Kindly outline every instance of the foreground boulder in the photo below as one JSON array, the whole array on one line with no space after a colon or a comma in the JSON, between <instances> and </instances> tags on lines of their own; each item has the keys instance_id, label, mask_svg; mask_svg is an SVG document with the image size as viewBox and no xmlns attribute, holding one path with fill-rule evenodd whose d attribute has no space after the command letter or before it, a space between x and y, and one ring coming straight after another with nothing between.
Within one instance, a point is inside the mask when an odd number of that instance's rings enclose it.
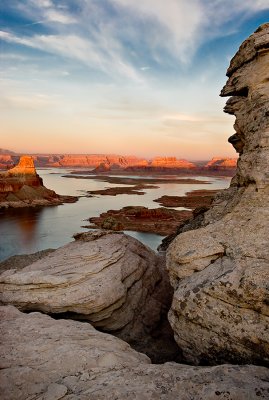
<instances>
[{"instance_id":1,"label":"foreground boulder","mask_svg":"<svg viewBox=\"0 0 269 400\"><path fill-rule=\"evenodd\" d=\"M0 278L1 304L13 304L21 310L28 311L36 310L60 317L86 320L103 331L111 332L130 343L136 348L150 355L154 361L159 361L175 359L179 350L174 341L172 331L167 319L167 313L171 304L172 290L164 271L164 260L134 238L125 235L107 231L97 231L77 235L77 240L57 250L45 257L20 270L13 269L3 272Z\"/></svg>"},{"instance_id":2,"label":"foreground boulder","mask_svg":"<svg viewBox=\"0 0 269 400\"><path fill-rule=\"evenodd\" d=\"M1 399L27 399L42 392L46 392L44 399L58 399L64 397L68 390L66 385L57 382L64 379L72 381L72 377L80 376L81 381L89 378L88 370L92 368L113 368L117 366L135 365L151 363L149 359L144 355L132 350L128 344L110 335L98 332L89 324L66 320L60 320L56 321L50 317L39 313L24 314L11 305L6 307L0 307L1 321L1 357L2 361L1 386Z\"/></svg>"},{"instance_id":3,"label":"foreground boulder","mask_svg":"<svg viewBox=\"0 0 269 400\"><path fill-rule=\"evenodd\" d=\"M229 78L221 94L223 96L232 96L227 103L225 111L236 116L235 128L236 132L229 140L240 154L236 175L232 180L230 188L224 191L216 198L211 209L200 218L198 226L192 223L195 230L190 230L190 225L177 236L168 249L167 264L175 292L169 318L177 341L189 362L202 363L236 362L269 365L269 249L268 245L269 229L269 66L269 24L264 24L242 44L238 52L232 60L227 74Z\"/></svg>"},{"instance_id":4,"label":"foreground boulder","mask_svg":"<svg viewBox=\"0 0 269 400\"><path fill-rule=\"evenodd\" d=\"M42 399L46 400L71 399L92 400L103 399L107 400L142 399L148 400L159 399L173 400L204 399L210 400L223 398L241 400L258 398L263 399L268 398L269 385L268 381L269 375L268 370L262 367L225 365L211 368L193 367L172 363L161 365L150 365L148 357L134 351L124 342L107 334L98 332L89 324L76 321L64 320L55 320L48 316L38 313L25 314L10 306L0 307L1 321L1 342L0 353L3 367L0 373L0 381L1 399L6 400Z\"/></svg>"},{"instance_id":5,"label":"foreground boulder","mask_svg":"<svg viewBox=\"0 0 269 400\"><path fill-rule=\"evenodd\" d=\"M52 190L48 189L43 185L43 181L37 173L35 168L33 158L29 156L21 156L18 165L5 172L0 172L0 208L6 208L10 207L14 208L34 206L57 205L67 202L75 202L79 198L72 196L62 196L57 194Z\"/></svg>"}]
</instances>

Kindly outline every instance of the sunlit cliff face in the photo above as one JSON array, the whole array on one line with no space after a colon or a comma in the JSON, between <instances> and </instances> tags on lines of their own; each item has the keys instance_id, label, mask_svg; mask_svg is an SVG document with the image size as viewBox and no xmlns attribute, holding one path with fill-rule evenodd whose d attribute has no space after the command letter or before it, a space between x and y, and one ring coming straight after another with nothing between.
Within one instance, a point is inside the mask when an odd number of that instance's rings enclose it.
<instances>
[{"instance_id":1,"label":"sunlit cliff face","mask_svg":"<svg viewBox=\"0 0 269 400\"><path fill-rule=\"evenodd\" d=\"M241 46L237 54L232 60L229 68L227 74L229 78L221 92L221 96L233 96L227 101L224 111L230 114L235 115L236 119L234 126L236 133L229 138L228 140L240 155L238 163L238 168L237 179L239 184L243 186L249 182L253 182L259 187L264 187L269 182L269 173L268 169L269 161L269 24L264 24Z\"/></svg>"},{"instance_id":2,"label":"sunlit cliff face","mask_svg":"<svg viewBox=\"0 0 269 400\"><path fill-rule=\"evenodd\" d=\"M34 161L32 157L30 156L21 156L20 159L19 163L13 168L8 171L8 175L11 176L20 174L27 175L36 175L36 169L35 171Z\"/></svg>"}]
</instances>

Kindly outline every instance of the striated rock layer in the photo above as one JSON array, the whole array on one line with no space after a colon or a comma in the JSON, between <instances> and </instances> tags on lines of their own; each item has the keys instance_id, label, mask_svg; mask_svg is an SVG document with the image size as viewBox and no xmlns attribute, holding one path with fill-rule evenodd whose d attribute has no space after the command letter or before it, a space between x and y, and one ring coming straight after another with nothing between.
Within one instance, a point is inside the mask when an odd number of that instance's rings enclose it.
<instances>
[{"instance_id":1,"label":"striated rock layer","mask_svg":"<svg viewBox=\"0 0 269 400\"><path fill-rule=\"evenodd\" d=\"M174 341L172 332L167 320L167 313L171 303L172 291L164 270L164 259L135 239L125 235L107 231L96 231L77 235L76 241L62 247L45 257L20 270L13 269L3 272L0 277L1 303L14 305L24 311L31 311L36 310L53 315L88 321L103 331L111 332L130 343L136 348L148 354L156 361L176 359L179 350ZM160 350L156 352L156 344Z\"/></svg>"},{"instance_id":2,"label":"striated rock layer","mask_svg":"<svg viewBox=\"0 0 269 400\"><path fill-rule=\"evenodd\" d=\"M228 158L214 157L207 163L205 167L209 169L227 169L231 168L232 169L236 168L237 162L237 158Z\"/></svg>"},{"instance_id":3,"label":"striated rock layer","mask_svg":"<svg viewBox=\"0 0 269 400\"><path fill-rule=\"evenodd\" d=\"M227 73L229 78L221 93L222 96L232 96L228 101L224 111L236 116L235 133L229 140L240 154L236 174L231 183L231 187L218 195L211 208L195 226L195 220L184 228L169 247L167 255L167 264L171 280L175 291L169 319L175 334L175 339L189 361L195 363L220 363L229 361L234 362L269 365L269 248L268 243L269 229L269 79L269 23L261 27L243 43L231 63Z\"/></svg>"},{"instance_id":4,"label":"striated rock layer","mask_svg":"<svg viewBox=\"0 0 269 400\"><path fill-rule=\"evenodd\" d=\"M110 335L98 332L88 323L66 320L55 320L48 316L38 313L23 314L13 306L0 307L1 321L1 345L0 349L2 364L0 375L1 400L17 400L32 399L55 400L59 399L80 400L111 400L140 399L150 400L157 399L174 400L205 399L209 400L224 399L244 400L257 398L262 399L268 398L269 386L269 371L263 367L226 365L215 367L194 367L172 363L161 365L152 365L146 356L134 351L124 342Z\"/></svg>"},{"instance_id":5,"label":"striated rock layer","mask_svg":"<svg viewBox=\"0 0 269 400\"><path fill-rule=\"evenodd\" d=\"M77 200L77 197L69 196L61 196L57 194L52 190L46 188L43 184L42 178L40 178L35 169L33 158L29 156L21 156L18 165L8 171L0 173L0 208L17 207L42 206L45 205L56 205L61 204L64 202L73 202Z\"/></svg>"}]
</instances>

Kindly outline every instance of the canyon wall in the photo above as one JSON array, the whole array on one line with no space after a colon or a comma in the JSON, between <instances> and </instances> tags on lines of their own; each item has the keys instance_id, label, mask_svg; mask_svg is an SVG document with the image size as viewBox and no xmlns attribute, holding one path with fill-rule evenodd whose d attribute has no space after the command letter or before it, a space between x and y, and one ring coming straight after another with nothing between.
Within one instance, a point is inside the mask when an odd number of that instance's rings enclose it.
<instances>
[{"instance_id":1,"label":"canyon wall","mask_svg":"<svg viewBox=\"0 0 269 400\"><path fill-rule=\"evenodd\" d=\"M204 162L202 168L200 163L192 162L174 157L156 157L150 160L133 156L127 156L103 154L99 155L92 154L84 155L75 155L71 154L61 155L47 155L31 155L37 167L42 167L75 168L79 167L92 168L97 168L96 172L106 172L112 170L137 170L143 172L150 172L155 171L159 172L168 170L173 171L181 170L186 171L190 170L194 171L196 168L198 172L206 172L211 171L235 169L237 159L215 157L208 163ZM18 155L0 152L0 168L7 169L15 165L19 159Z\"/></svg>"}]
</instances>

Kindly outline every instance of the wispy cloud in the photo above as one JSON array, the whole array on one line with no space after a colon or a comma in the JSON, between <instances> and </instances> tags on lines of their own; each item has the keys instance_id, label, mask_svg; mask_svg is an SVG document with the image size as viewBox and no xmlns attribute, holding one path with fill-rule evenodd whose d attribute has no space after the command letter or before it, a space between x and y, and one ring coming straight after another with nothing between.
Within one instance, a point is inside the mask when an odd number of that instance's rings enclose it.
<instances>
[{"instance_id":1,"label":"wispy cloud","mask_svg":"<svg viewBox=\"0 0 269 400\"><path fill-rule=\"evenodd\" d=\"M101 51L105 49L102 46L103 38L99 37L96 37L96 41L86 40L86 39L76 35L35 35L31 37L20 37L8 32L0 31L0 38L5 41L31 47L51 53L77 60L92 68L99 70L101 70L106 73L110 71L138 82L142 82L142 77L140 77L138 72L129 64L123 60L119 52L115 51L115 47L110 40L111 46L109 49L109 42L105 43L105 47L108 47L106 51Z\"/></svg>"},{"instance_id":2,"label":"wispy cloud","mask_svg":"<svg viewBox=\"0 0 269 400\"><path fill-rule=\"evenodd\" d=\"M48 9L44 14L44 15L48 22L57 22L63 24L73 24L77 22L76 18L72 17L71 15L65 14L57 10L53 9Z\"/></svg>"},{"instance_id":3,"label":"wispy cloud","mask_svg":"<svg viewBox=\"0 0 269 400\"><path fill-rule=\"evenodd\" d=\"M1 97L1 109L7 109L12 110L10 109L30 110L34 111L41 110L53 107L53 108L59 105L59 100L52 96L41 94L33 94L23 95L16 94L12 95L5 95Z\"/></svg>"},{"instance_id":4,"label":"wispy cloud","mask_svg":"<svg viewBox=\"0 0 269 400\"><path fill-rule=\"evenodd\" d=\"M79 61L94 69L100 70L113 77L121 76L136 82L142 82L150 78L149 74L140 73L152 69L154 74L159 69L152 66L158 64L160 67L179 64L188 65L199 48L208 38L212 39L229 34L235 31L244 17L253 13L269 8L268 0L246 0L242 1L232 0L146 0L135 2L131 0L117 0L95 1L76 0L75 4L71 2L62 3L50 0L27 0L23 2L14 0L19 11L32 21L24 26L33 27L32 34L22 36L10 31L1 34L2 39L8 41L31 47ZM38 36L34 30L34 26L42 23L48 32ZM223 24L232 21L231 28L223 29Z\"/></svg>"}]
</instances>

